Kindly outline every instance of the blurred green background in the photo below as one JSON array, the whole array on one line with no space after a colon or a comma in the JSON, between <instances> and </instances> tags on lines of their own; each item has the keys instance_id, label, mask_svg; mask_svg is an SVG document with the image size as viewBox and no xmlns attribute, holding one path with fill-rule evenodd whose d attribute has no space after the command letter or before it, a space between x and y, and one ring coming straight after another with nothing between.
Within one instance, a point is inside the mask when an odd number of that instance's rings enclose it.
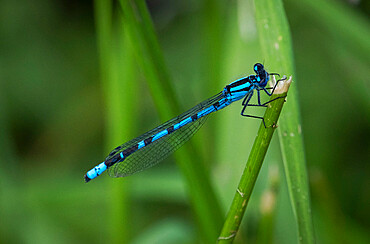
<instances>
[{"instance_id":1,"label":"blurred green background","mask_svg":"<svg viewBox=\"0 0 370 244\"><path fill-rule=\"evenodd\" d=\"M172 156L156 167L127 178L111 179L106 174L86 185L82 178L86 171L102 161L113 147L145 132L163 121L158 116L143 73L121 37L115 37L112 45L113 67L117 72L114 79L121 85L121 104L113 104L102 65L103 54L99 55L96 28L96 5L90 1L52 1L48 0L26 1L2 0L0 6L0 243L200 243L199 231L189 200L189 192ZM370 131L370 48L369 1L301 1L285 0L284 4L291 29L297 78L293 84L299 89L302 123L311 190L312 209L317 243L369 243L370 211L369 145ZM233 80L252 73L253 63L265 61L260 52L252 1L168 1L159 0L147 2L172 81L176 97L184 111L216 93ZM203 129L193 137L207 168L224 216L230 204L260 122L240 117L241 104L236 104L210 117ZM297 243L297 228L290 204L276 134L262 169L236 243L269 243L259 239L264 231L262 198L272 187L276 198L270 243ZM113 1L112 26L115 34L121 29L120 5ZM115 116L125 123L125 131L111 131Z\"/></svg>"}]
</instances>

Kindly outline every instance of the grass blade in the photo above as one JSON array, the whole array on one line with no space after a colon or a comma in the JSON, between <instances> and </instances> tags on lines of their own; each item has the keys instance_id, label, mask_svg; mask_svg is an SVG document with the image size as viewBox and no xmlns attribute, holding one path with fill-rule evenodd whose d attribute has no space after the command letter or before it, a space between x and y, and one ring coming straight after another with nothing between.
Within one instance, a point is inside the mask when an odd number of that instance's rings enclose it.
<instances>
[{"instance_id":1,"label":"grass blade","mask_svg":"<svg viewBox=\"0 0 370 244\"><path fill-rule=\"evenodd\" d=\"M284 165L293 211L297 219L299 240L302 243L315 243L313 225L311 213L308 180L302 134L298 101L297 87L293 86L289 97L289 101L281 116L282 117L278 131ZM266 58L265 62L271 71L294 75L294 70L291 39L290 38L290 32L284 9L281 0L262 0L255 1L256 15L256 19L262 51Z\"/></svg>"},{"instance_id":2,"label":"grass blade","mask_svg":"<svg viewBox=\"0 0 370 244\"><path fill-rule=\"evenodd\" d=\"M131 138L129 134L132 130L132 122L126 118L124 113L118 113L115 111L124 111L130 115L130 118L134 118L133 113L135 105L135 100L131 93L126 91L132 91L134 88L132 82L134 73L132 51L131 53L127 40L123 40L123 30L119 28L113 28L114 24L112 2L103 0L95 0L95 15L100 65L100 72L106 107L105 121L106 125L106 150L108 151L121 143L122 138ZM127 182L109 180L110 187L109 220L110 224L109 235L111 243L122 243L122 240L129 240L130 226L125 225L123 219L129 219L129 202Z\"/></svg>"},{"instance_id":3,"label":"grass blade","mask_svg":"<svg viewBox=\"0 0 370 244\"><path fill-rule=\"evenodd\" d=\"M136 59L144 72L148 84L155 104L161 118L164 121L173 117L181 112L172 88L169 75L164 60L162 52L160 48L149 13L144 0L134 1L120 0L123 13L123 24L130 36L131 42L135 51ZM176 160L185 177L192 202L192 205L201 230L201 237L206 243L210 243L216 239L220 227L222 223L222 212L210 182L209 176L203 164L199 161L199 157L195 155L190 142L186 144L183 148L175 153Z\"/></svg>"}]
</instances>

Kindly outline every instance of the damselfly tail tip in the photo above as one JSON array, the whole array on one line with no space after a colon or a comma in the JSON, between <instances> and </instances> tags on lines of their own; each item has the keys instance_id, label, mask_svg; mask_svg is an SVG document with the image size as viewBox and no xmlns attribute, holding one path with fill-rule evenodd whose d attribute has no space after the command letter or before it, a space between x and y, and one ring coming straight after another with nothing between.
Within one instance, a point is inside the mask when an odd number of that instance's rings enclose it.
<instances>
[{"instance_id":1,"label":"damselfly tail tip","mask_svg":"<svg viewBox=\"0 0 370 244\"><path fill-rule=\"evenodd\" d=\"M84 179L85 183L89 182L91 180L87 175L86 173L84 176Z\"/></svg>"}]
</instances>

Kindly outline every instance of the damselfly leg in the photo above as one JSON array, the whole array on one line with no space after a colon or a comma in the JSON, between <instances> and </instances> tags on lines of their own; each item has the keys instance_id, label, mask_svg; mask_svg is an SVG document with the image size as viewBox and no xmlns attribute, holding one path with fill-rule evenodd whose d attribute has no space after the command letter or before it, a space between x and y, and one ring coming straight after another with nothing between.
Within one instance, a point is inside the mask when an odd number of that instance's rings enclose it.
<instances>
[{"instance_id":1,"label":"damselfly leg","mask_svg":"<svg viewBox=\"0 0 370 244\"><path fill-rule=\"evenodd\" d=\"M261 105L260 92L261 90L265 91L265 92L268 96L272 96L272 95L274 92L279 81L285 80L286 78L287 77L283 77L282 79L277 80L273 88L258 88L256 89L257 93L257 96L258 104L249 104L250 101L253 95L253 90L251 90L249 94L245 97L242 104L243 106L241 113L242 116L247 117L261 119L263 123L265 128L267 128L263 117L259 116L244 114L245 110L247 106L262 107L267 107L267 103L268 104L276 100L281 98L285 98L287 96L283 96L275 98L269 101L262 104ZM277 75L281 76L278 74L272 73L269 75ZM271 93L266 90L268 89L272 89Z\"/></svg>"}]
</instances>

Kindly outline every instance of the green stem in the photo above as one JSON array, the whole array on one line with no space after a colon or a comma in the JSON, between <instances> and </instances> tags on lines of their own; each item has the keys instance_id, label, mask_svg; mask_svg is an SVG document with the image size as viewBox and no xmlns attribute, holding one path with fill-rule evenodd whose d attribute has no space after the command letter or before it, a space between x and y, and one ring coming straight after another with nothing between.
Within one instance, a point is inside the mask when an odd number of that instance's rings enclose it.
<instances>
[{"instance_id":1,"label":"green stem","mask_svg":"<svg viewBox=\"0 0 370 244\"><path fill-rule=\"evenodd\" d=\"M262 122L255 140L250 154L235 195L219 238L219 243L232 243L240 225L254 186L265 156L273 134L277 126L276 126L282 107L284 103L284 99L277 99L270 103L264 115L265 124L266 124L267 129ZM287 95L287 91L291 83L291 77L289 80L281 81L271 98L271 100L280 97L284 97Z\"/></svg>"}]
</instances>

